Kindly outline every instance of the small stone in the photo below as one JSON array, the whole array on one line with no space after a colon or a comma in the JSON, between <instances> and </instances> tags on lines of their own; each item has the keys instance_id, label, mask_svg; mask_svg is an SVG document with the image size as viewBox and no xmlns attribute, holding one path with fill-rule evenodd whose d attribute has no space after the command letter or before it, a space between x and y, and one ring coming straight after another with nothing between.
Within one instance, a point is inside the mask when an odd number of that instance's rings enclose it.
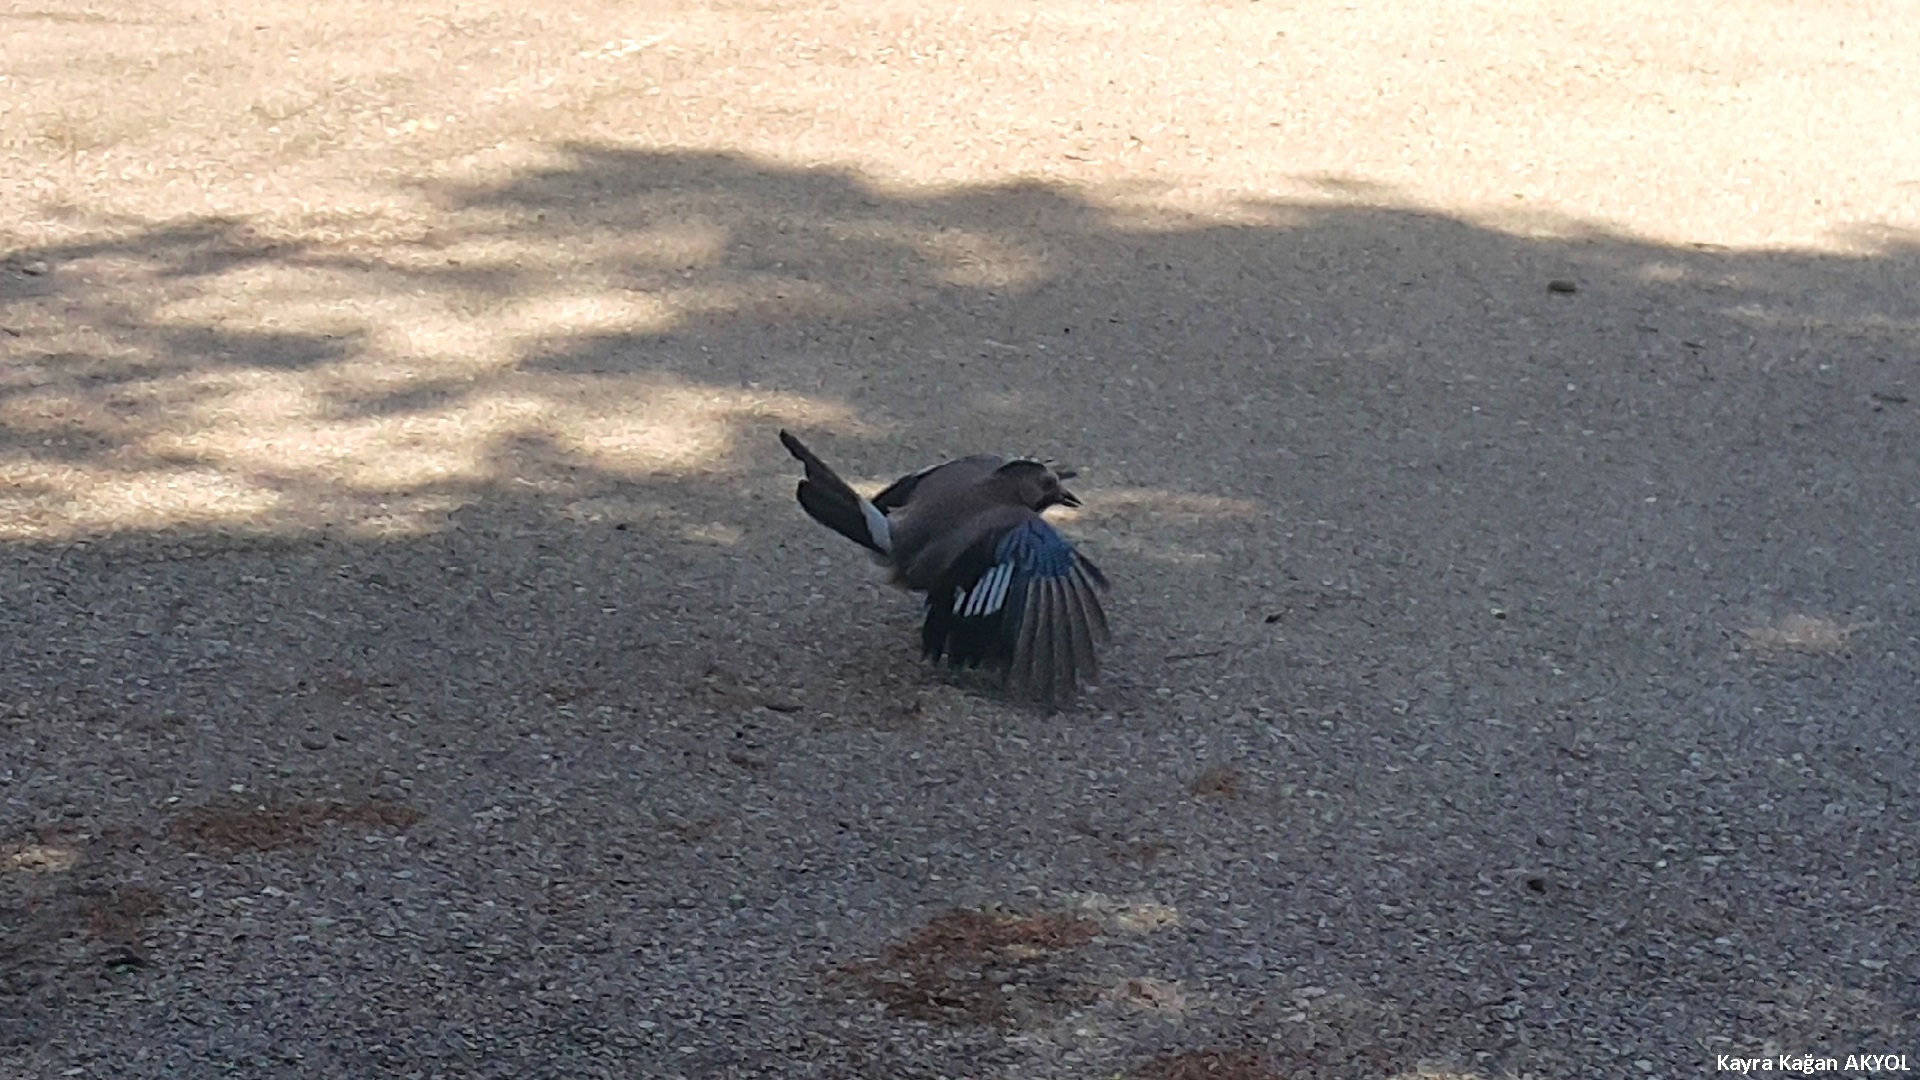
<instances>
[{"instance_id":1,"label":"small stone","mask_svg":"<svg viewBox=\"0 0 1920 1080\"><path fill-rule=\"evenodd\" d=\"M147 966L148 961L140 952L131 946L122 945L111 951L104 959L103 965L109 972L122 973Z\"/></svg>"},{"instance_id":2,"label":"small stone","mask_svg":"<svg viewBox=\"0 0 1920 1080\"><path fill-rule=\"evenodd\" d=\"M1572 294L1578 291L1577 283L1569 279L1551 279L1547 285L1549 292L1564 294Z\"/></svg>"}]
</instances>

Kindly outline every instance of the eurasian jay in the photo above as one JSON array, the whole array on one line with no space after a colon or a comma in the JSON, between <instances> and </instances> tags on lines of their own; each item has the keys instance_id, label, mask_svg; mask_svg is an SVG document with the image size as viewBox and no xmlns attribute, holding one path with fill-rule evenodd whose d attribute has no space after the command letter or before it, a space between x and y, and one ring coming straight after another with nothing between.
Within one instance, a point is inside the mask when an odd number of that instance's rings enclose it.
<instances>
[{"instance_id":1,"label":"eurasian jay","mask_svg":"<svg viewBox=\"0 0 1920 1080\"><path fill-rule=\"evenodd\" d=\"M901 478L869 500L859 495L793 435L781 430L780 441L806 468L796 492L800 505L813 519L870 550L897 586L926 595L922 645L925 657L967 667L986 666L1003 672L1010 690L1052 704L1071 698L1098 670L1098 650L1110 637L1099 594L1108 584L1104 575L1041 516L1051 506L1079 507L1080 500L1060 485L1063 475L1036 461L977 455L936 465Z\"/></svg>"}]
</instances>

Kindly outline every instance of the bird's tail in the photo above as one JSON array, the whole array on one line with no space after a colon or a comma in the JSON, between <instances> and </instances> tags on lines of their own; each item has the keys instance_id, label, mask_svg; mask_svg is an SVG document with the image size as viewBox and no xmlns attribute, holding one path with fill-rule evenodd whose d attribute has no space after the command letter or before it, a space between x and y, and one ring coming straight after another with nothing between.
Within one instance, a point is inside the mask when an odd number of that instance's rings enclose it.
<instances>
[{"instance_id":1,"label":"bird's tail","mask_svg":"<svg viewBox=\"0 0 1920 1080\"><path fill-rule=\"evenodd\" d=\"M805 478L798 484L796 495L801 507L818 522L883 557L891 552L891 539L888 518L874 504L857 493L800 441L784 429L778 434L783 446L805 467Z\"/></svg>"}]
</instances>

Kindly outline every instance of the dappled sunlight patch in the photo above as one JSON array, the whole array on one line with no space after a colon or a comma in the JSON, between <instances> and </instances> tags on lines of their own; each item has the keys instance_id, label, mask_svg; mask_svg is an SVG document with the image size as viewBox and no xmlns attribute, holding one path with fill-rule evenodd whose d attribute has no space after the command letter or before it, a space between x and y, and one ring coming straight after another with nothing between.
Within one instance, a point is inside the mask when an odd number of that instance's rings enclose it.
<instances>
[{"instance_id":1,"label":"dappled sunlight patch","mask_svg":"<svg viewBox=\"0 0 1920 1080\"><path fill-rule=\"evenodd\" d=\"M100 392L88 380L47 368L0 402L0 422L28 445L0 457L1 537L23 538L183 526L309 527L324 521L381 532L412 531L455 502L446 495L575 464L618 475L640 476L714 468L733 451L738 425L757 421L866 430L846 408L798 395L706 386L673 376L572 376L465 369L443 372L382 354L295 371L232 365L128 379ZM703 542L725 542L723 530L700 533Z\"/></svg>"},{"instance_id":2,"label":"dappled sunlight patch","mask_svg":"<svg viewBox=\"0 0 1920 1080\"><path fill-rule=\"evenodd\" d=\"M347 273L335 268L276 261L239 264L225 271L201 276L198 288L159 300L149 315L155 329L228 335L259 331L327 337L359 336L381 313L414 308L418 298L389 296L370 289L364 274Z\"/></svg>"},{"instance_id":3,"label":"dappled sunlight patch","mask_svg":"<svg viewBox=\"0 0 1920 1080\"><path fill-rule=\"evenodd\" d=\"M1688 281L1691 275L1685 266L1671 261L1661 260L1649 262L1639 267L1634 276L1640 281L1647 284L1666 285L1678 284Z\"/></svg>"},{"instance_id":4,"label":"dappled sunlight patch","mask_svg":"<svg viewBox=\"0 0 1920 1080\"><path fill-rule=\"evenodd\" d=\"M32 387L0 401L0 427L14 439L34 438L47 448L69 446L74 440L107 438L136 430L131 421L121 416L106 402L72 393L58 377L47 375Z\"/></svg>"},{"instance_id":5,"label":"dappled sunlight patch","mask_svg":"<svg viewBox=\"0 0 1920 1080\"><path fill-rule=\"evenodd\" d=\"M1062 521L1073 521L1076 534L1096 543L1100 549L1122 551L1140 558L1172 565L1206 565L1223 561L1222 553L1197 547L1180 538L1203 535L1224 521L1254 523L1266 514L1258 504L1242 499L1145 488L1120 488L1078 492L1089 504L1073 518L1062 517Z\"/></svg>"},{"instance_id":6,"label":"dappled sunlight patch","mask_svg":"<svg viewBox=\"0 0 1920 1080\"><path fill-rule=\"evenodd\" d=\"M739 544L746 534L737 526L716 522L683 525L679 531L683 538L692 542L721 547L731 547Z\"/></svg>"},{"instance_id":7,"label":"dappled sunlight patch","mask_svg":"<svg viewBox=\"0 0 1920 1080\"><path fill-rule=\"evenodd\" d=\"M14 540L69 536L113 529L163 529L181 526L210 525L271 515L282 502L278 493L213 469L160 468L129 474L99 469L14 461L0 464L0 481L17 490L0 501L6 512L0 519L0 538Z\"/></svg>"},{"instance_id":8,"label":"dappled sunlight patch","mask_svg":"<svg viewBox=\"0 0 1920 1080\"><path fill-rule=\"evenodd\" d=\"M1113 931L1132 934L1146 934L1180 925L1181 917L1176 908L1149 899L1129 899L1096 892L1089 892L1076 895L1074 908L1084 916L1096 919L1105 927Z\"/></svg>"},{"instance_id":9,"label":"dappled sunlight patch","mask_svg":"<svg viewBox=\"0 0 1920 1080\"><path fill-rule=\"evenodd\" d=\"M1831 654L1843 650L1854 635L1875 625L1871 623L1841 623L1833 619L1801 613L1793 613L1744 629L1744 636L1749 646L1762 653L1786 653Z\"/></svg>"},{"instance_id":10,"label":"dappled sunlight patch","mask_svg":"<svg viewBox=\"0 0 1920 1080\"><path fill-rule=\"evenodd\" d=\"M939 201L923 188L886 196L866 177L839 167L797 169L792 161L733 153L668 154L647 146L580 142L564 164L468 181L444 181L433 192L449 213L517 255L520 296L602 295L606 306L644 296L658 304L664 330L687 316L865 316L899 309L914 298L947 289L1024 289L1056 276L1063 267L1031 229L998 229L901 213L903 196L922 206ZM731 173L773 175L787 191L743 192L730 184ZM1047 197L1063 206L1085 206L1064 189ZM536 249L518 240L531 230L545 239ZM586 319L606 319L606 311L595 310Z\"/></svg>"},{"instance_id":11,"label":"dappled sunlight patch","mask_svg":"<svg viewBox=\"0 0 1920 1080\"><path fill-rule=\"evenodd\" d=\"M763 419L771 423L846 425L852 420L849 410L797 395L716 388L669 377L638 378L603 377L564 382L565 396L548 399L553 408L551 434L558 444L605 471L641 474L689 470L714 463L731 450L738 420Z\"/></svg>"},{"instance_id":12,"label":"dappled sunlight patch","mask_svg":"<svg viewBox=\"0 0 1920 1080\"><path fill-rule=\"evenodd\" d=\"M582 278L579 266L545 257L511 258L495 241L464 261L410 244L343 256L314 251L297 257L300 262L242 267L220 276L213 287L165 303L155 314L157 324L182 334L305 334L328 339L364 339L334 372L344 380L384 367L410 367L422 376L442 379L504 371L552 336L610 332L655 333L671 328L681 307L657 292L610 288Z\"/></svg>"},{"instance_id":13,"label":"dappled sunlight patch","mask_svg":"<svg viewBox=\"0 0 1920 1080\"><path fill-rule=\"evenodd\" d=\"M77 217L63 258L30 263L70 293L30 294L7 312L11 362L0 375L0 423L14 437L0 535L20 538L183 526L303 528L325 523L380 532L418 527L417 497L525 481L547 491L577 466L631 477L709 469L725 462L740 420L853 426L849 411L807 398L642 374L599 376L516 370L540 354L628 338L637 350L689 313L747 311L769 294L806 292L806 281L709 279L704 273L725 256L729 230L707 222L668 221L655 227L611 232L579 249L525 243L506 214L495 229L430 229L407 221L332 219L317 211L276 232L224 217L152 223ZM121 236L136 224L155 251L147 259L120 255ZM801 301L845 304L844 289L829 287ZM724 528L693 527L700 542L731 543ZM461 224L500 214L468 208Z\"/></svg>"},{"instance_id":14,"label":"dappled sunlight patch","mask_svg":"<svg viewBox=\"0 0 1920 1080\"><path fill-rule=\"evenodd\" d=\"M246 472L310 473L314 479L361 491L395 491L448 481L485 482L499 477L502 448L517 439L542 439L602 470L644 474L701 467L722 458L731 447L733 421L744 415L808 421L839 418L843 410L820 407L802 397L716 389L669 378L609 377L577 378L512 375L472 387L426 385L405 408L383 409L377 393L360 402L352 392L336 393L330 403L295 385L239 394L201 406L202 428L186 434L156 436L145 445L151 453L184 454ZM371 415L353 418L356 408Z\"/></svg>"},{"instance_id":15,"label":"dappled sunlight patch","mask_svg":"<svg viewBox=\"0 0 1920 1080\"><path fill-rule=\"evenodd\" d=\"M202 406L199 428L180 434L159 434L145 442L147 452L167 456L190 456L244 475L302 477L361 491L402 491L411 487L454 481L476 482L491 478L493 470L488 458L494 440L538 427L546 411L540 402L503 394L485 394L459 399L450 408L365 419L333 420L322 417L323 399L297 385L280 384L234 395Z\"/></svg>"},{"instance_id":16,"label":"dappled sunlight patch","mask_svg":"<svg viewBox=\"0 0 1920 1080\"><path fill-rule=\"evenodd\" d=\"M691 468L721 457L731 444L731 434L723 420L739 402L734 394L692 387L661 385L637 401L624 401L615 395L597 399L585 392L561 408L553 432L560 445L601 469L615 472L644 474L679 468Z\"/></svg>"},{"instance_id":17,"label":"dappled sunlight patch","mask_svg":"<svg viewBox=\"0 0 1920 1080\"><path fill-rule=\"evenodd\" d=\"M555 335L580 335L618 333L661 333L673 328L683 306L704 306L684 304L684 298L650 291L617 291L597 290L590 293L560 294L536 297L515 305L510 313L515 329L510 339L524 344L540 341Z\"/></svg>"},{"instance_id":18,"label":"dappled sunlight patch","mask_svg":"<svg viewBox=\"0 0 1920 1080\"><path fill-rule=\"evenodd\" d=\"M1254 519L1264 512L1260 504L1244 499L1149 488L1101 488L1098 507L1082 511L1083 515L1096 521L1107 516L1137 516L1135 512L1143 511L1158 519L1180 524L1191 524L1220 519Z\"/></svg>"},{"instance_id":19,"label":"dappled sunlight patch","mask_svg":"<svg viewBox=\"0 0 1920 1080\"><path fill-rule=\"evenodd\" d=\"M81 851L70 845L30 842L0 847L0 872L53 873L71 871L81 862Z\"/></svg>"},{"instance_id":20,"label":"dappled sunlight patch","mask_svg":"<svg viewBox=\"0 0 1920 1080\"><path fill-rule=\"evenodd\" d=\"M311 527L323 524L344 524L346 534L377 539L382 537L401 538L425 535L443 528L449 515L467 503L467 499L453 495L414 493L373 499L322 499L309 504L296 524Z\"/></svg>"}]
</instances>

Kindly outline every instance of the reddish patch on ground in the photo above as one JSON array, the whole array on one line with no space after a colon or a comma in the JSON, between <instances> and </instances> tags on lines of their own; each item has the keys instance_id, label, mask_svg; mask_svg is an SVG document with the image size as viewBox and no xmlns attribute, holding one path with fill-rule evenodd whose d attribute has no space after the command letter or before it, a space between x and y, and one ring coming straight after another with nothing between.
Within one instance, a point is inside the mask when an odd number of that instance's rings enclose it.
<instances>
[{"instance_id":1,"label":"reddish patch on ground","mask_svg":"<svg viewBox=\"0 0 1920 1080\"><path fill-rule=\"evenodd\" d=\"M127 944L138 939L147 922L166 913L165 897L160 891L142 886L125 886L85 900L85 913L90 937Z\"/></svg>"},{"instance_id":2,"label":"reddish patch on ground","mask_svg":"<svg viewBox=\"0 0 1920 1080\"><path fill-rule=\"evenodd\" d=\"M1131 843L1124 847L1110 849L1107 853L1108 857L1117 861L1137 861L1143 865L1152 863L1163 855L1171 853L1175 848L1171 843L1142 841Z\"/></svg>"},{"instance_id":3,"label":"reddish patch on ground","mask_svg":"<svg viewBox=\"0 0 1920 1080\"><path fill-rule=\"evenodd\" d=\"M226 804L192 808L181 813L172 824L173 837L188 846L217 848L229 851L266 851L312 841L313 835L329 823L396 830L407 828L421 819L423 814L412 806L375 799L352 803L306 801L289 804Z\"/></svg>"},{"instance_id":4,"label":"reddish patch on ground","mask_svg":"<svg viewBox=\"0 0 1920 1080\"><path fill-rule=\"evenodd\" d=\"M1269 1066L1265 1055L1257 1051L1245 1050L1200 1050L1155 1059L1130 1074L1130 1080L1285 1080Z\"/></svg>"},{"instance_id":5,"label":"reddish patch on ground","mask_svg":"<svg viewBox=\"0 0 1920 1080\"><path fill-rule=\"evenodd\" d=\"M1200 797L1214 797L1230 799L1238 798L1241 775L1238 770L1226 767L1215 767L1208 769L1195 778L1189 786L1192 793Z\"/></svg>"},{"instance_id":6,"label":"reddish patch on ground","mask_svg":"<svg viewBox=\"0 0 1920 1080\"><path fill-rule=\"evenodd\" d=\"M888 948L879 961L848 966L845 971L896 1015L957 1025L1006 1024L1057 1005L1078 1003L1092 998L1091 990L1061 973L1058 955L1087 944L1099 931L1097 922L1063 915L1010 916L957 909L939 916L905 940Z\"/></svg>"}]
</instances>

